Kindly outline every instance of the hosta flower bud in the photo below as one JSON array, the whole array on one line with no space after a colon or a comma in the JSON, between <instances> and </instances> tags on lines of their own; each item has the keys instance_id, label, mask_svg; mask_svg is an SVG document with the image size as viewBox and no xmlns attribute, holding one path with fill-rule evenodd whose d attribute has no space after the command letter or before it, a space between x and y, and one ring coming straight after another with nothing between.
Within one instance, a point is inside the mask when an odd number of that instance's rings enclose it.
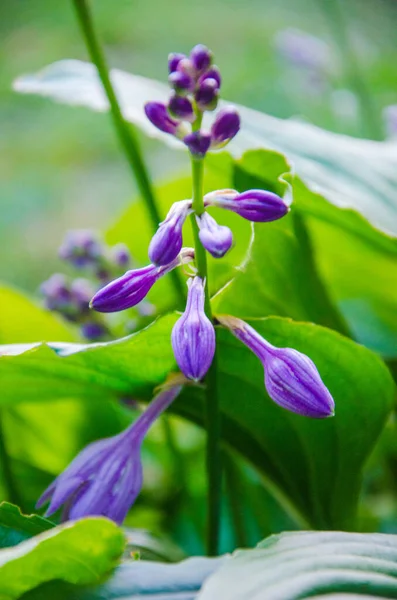
<instances>
[{"instance_id":1,"label":"hosta flower bud","mask_svg":"<svg viewBox=\"0 0 397 600\"><path fill-rule=\"evenodd\" d=\"M193 109L192 104L188 98L181 96L173 95L170 100L168 105L168 109L172 116L182 120L186 120L192 122L195 120L196 116Z\"/></svg>"},{"instance_id":2,"label":"hosta flower bud","mask_svg":"<svg viewBox=\"0 0 397 600\"><path fill-rule=\"evenodd\" d=\"M121 525L142 487L143 477L141 455L141 445L148 430L160 415L173 401L181 391L181 385L173 385L158 394L137 420L121 434L97 441L87 446L55 480L44 493L37 503L37 508L49 501L46 516L50 516L64 505L65 507L62 517L63 521L77 519L92 515L103 515Z\"/></svg>"},{"instance_id":3,"label":"hosta flower bud","mask_svg":"<svg viewBox=\"0 0 397 600\"><path fill-rule=\"evenodd\" d=\"M176 259L169 264L164 266L158 266L151 264L145 267L139 269L127 271L124 275L111 282L97 292L92 299L90 304L91 308L100 312L115 312L130 308L138 304L147 294L156 281L171 270L180 265L189 262L194 259L194 251L189 248L184 248Z\"/></svg>"},{"instance_id":4,"label":"hosta flower bud","mask_svg":"<svg viewBox=\"0 0 397 600\"><path fill-rule=\"evenodd\" d=\"M271 399L284 408L298 414L314 418L323 418L334 415L334 401L328 389L324 384L314 363L310 358L294 349L288 348L278 348L272 345L259 335L253 328L243 321L234 317L221 316L217 318L220 323L227 328L253 352L262 362L265 374L265 387Z\"/></svg>"},{"instance_id":5,"label":"hosta flower bud","mask_svg":"<svg viewBox=\"0 0 397 600\"><path fill-rule=\"evenodd\" d=\"M204 212L201 216L196 215L196 220L200 230L199 235L200 240L205 249L213 256L217 258L223 257L231 247L233 242L233 236L231 230L226 226L222 226L217 223L213 217L206 212Z\"/></svg>"},{"instance_id":6,"label":"hosta flower bud","mask_svg":"<svg viewBox=\"0 0 397 600\"><path fill-rule=\"evenodd\" d=\"M157 102L147 102L144 108L146 116L156 128L164 132L178 137L183 136L184 128L180 123L169 115L167 108L164 104Z\"/></svg>"},{"instance_id":7,"label":"hosta flower bud","mask_svg":"<svg viewBox=\"0 0 397 600\"><path fill-rule=\"evenodd\" d=\"M98 239L95 233L90 230L72 230L67 233L58 253L60 258L69 262L76 268L81 268L94 265L100 263L104 256L105 249L103 245Z\"/></svg>"},{"instance_id":8,"label":"hosta flower bud","mask_svg":"<svg viewBox=\"0 0 397 600\"><path fill-rule=\"evenodd\" d=\"M211 142L211 135L207 133L199 131L197 131L189 134L184 137L183 141L188 148L190 152L198 157L204 157L208 150L210 146Z\"/></svg>"},{"instance_id":9,"label":"hosta flower bud","mask_svg":"<svg viewBox=\"0 0 397 600\"><path fill-rule=\"evenodd\" d=\"M182 247L182 230L185 220L191 209L191 200L185 200L173 204L165 220L159 226L157 231L150 242L148 254L151 261L156 265L166 265L175 259L179 253Z\"/></svg>"},{"instance_id":10,"label":"hosta flower bud","mask_svg":"<svg viewBox=\"0 0 397 600\"><path fill-rule=\"evenodd\" d=\"M168 57L168 65L169 73L171 73L177 70L178 65L182 59L186 59L187 58L185 54L179 53L170 53Z\"/></svg>"},{"instance_id":11,"label":"hosta flower bud","mask_svg":"<svg viewBox=\"0 0 397 600\"><path fill-rule=\"evenodd\" d=\"M203 81L200 85L198 89L195 94L195 98L197 106L200 111L210 110L214 110L216 108L218 100L218 85L215 79L208 78Z\"/></svg>"},{"instance_id":12,"label":"hosta flower bud","mask_svg":"<svg viewBox=\"0 0 397 600\"><path fill-rule=\"evenodd\" d=\"M100 323L91 321L87 321L81 325L81 332L84 338L90 341L96 341L101 339L109 333L105 325Z\"/></svg>"},{"instance_id":13,"label":"hosta flower bud","mask_svg":"<svg viewBox=\"0 0 397 600\"><path fill-rule=\"evenodd\" d=\"M112 257L114 264L118 267L126 267L130 265L131 261L131 254L127 246L123 243L119 243L112 248Z\"/></svg>"},{"instance_id":14,"label":"hosta flower bud","mask_svg":"<svg viewBox=\"0 0 397 600\"><path fill-rule=\"evenodd\" d=\"M179 70L176 70L169 75L168 79L169 83L173 88L176 92L181 94L190 92L194 90L195 84L194 79L187 73L183 72Z\"/></svg>"},{"instance_id":15,"label":"hosta flower bud","mask_svg":"<svg viewBox=\"0 0 397 600\"><path fill-rule=\"evenodd\" d=\"M213 59L213 55L211 51L205 46L201 44L197 44L192 50L190 54L190 59L193 65L197 72L201 72L209 68L211 64Z\"/></svg>"},{"instance_id":16,"label":"hosta flower bud","mask_svg":"<svg viewBox=\"0 0 397 600\"><path fill-rule=\"evenodd\" d=\"M200 86L205 80L210 79L214 79L217 83L218 90L220 88L221 84L221 75L219 69L214 65L199 78L198 85Z\"/></svg>"},{"instance_id":17,"label":"hosta flower bud","mask_svg":"<svg viewBox=\"0 0 397 600\"><path fill-rule=\"evenodd\" d=\"M212 362L215 351L215 331L213 325L204 312L205 293L203 280L197 276L188 280L188 297L185 311L175 325L172 331L172 345L176 361L183 374L188 378L197 381L201 380L207 372Z\"/></svg>"},{"instance_id":18,"label":"hosta flower bud","mask_svg":"<svg viewBox=\"0 0 397 600\"><path fill-rule=\"evenodd\" d=\"M240 118L238 112L232 107L227 107L219 111L211 128L211 148L217 149L222 147L228 143L238 132L240 128Z\"/></svg>"},{"instance_id":19,"label":"hosta flower bud","mask_svg":"<svg viewBox=\"0 0 397 600\"><path fill-rule=\"evenodd\" d=\"M281 197L269 191L253 189L240 194L233 190L221 190L205 195L205 206L215 206L230 210L238 214L245 219L256 222L270 222L281 218L287 214L289 210L288 206Z\"/></svg>"}]
</instances>

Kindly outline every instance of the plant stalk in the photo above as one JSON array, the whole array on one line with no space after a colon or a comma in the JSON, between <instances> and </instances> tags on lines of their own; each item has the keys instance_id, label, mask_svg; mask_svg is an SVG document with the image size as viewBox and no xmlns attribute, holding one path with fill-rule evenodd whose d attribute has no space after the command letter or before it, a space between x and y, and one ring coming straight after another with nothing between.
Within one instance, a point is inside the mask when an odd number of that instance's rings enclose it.
<instances>
[{"instance_id":1,"label":"plant stalk","mask_svg":"<svg viewBox=\"0 0 397 600\"><path fill-rule=\"evenodd\" d=\"M10 461L10 457L7 450L4 437L3 418L3 411L0 414L0 461L2 473L2 477L6 492L7 498L10 502L20 507L20 498L13 472L12 471Z\"/></svg>"},{"instance_id":2,"label":"plant stalk","mask_svg":"<svg viewBox=\"0 0 397 600\"><path fill-rule=\"evenodd\" d=\"M96 34L92 17L87 0L72 0L83 36L91 59L97 69L109 103L113 124L125 156L136 181L140 193L146 205L154 231L156 231L162 219L158 208L148 172L143 157L136 133L132 125L124 119L109 75L109 71L103 50ZM170 273L175 291L182 305L185 300L185 291L177 271L173 270Z\"/></svg>"}]
</instances>

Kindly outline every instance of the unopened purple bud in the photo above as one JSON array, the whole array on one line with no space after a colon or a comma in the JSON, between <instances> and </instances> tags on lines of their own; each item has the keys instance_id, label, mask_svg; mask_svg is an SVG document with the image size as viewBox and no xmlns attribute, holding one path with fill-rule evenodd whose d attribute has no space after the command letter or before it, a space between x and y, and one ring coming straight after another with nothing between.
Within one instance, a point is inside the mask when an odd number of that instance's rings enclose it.
<instances>
[{"instance_id":1,"label":"unopened purple bud","mask_svg":"<svg viewBox=\"0 0 397 600\"><path fill-rule=\"evenodd\" d=\"M169 83L177 93L186 93L190 92L194 90L195 84L194 79L187 73L177 70L170 74L168 79Z\"/></svg>"},{"instance_id":2,"label":"unopened purple bud","mask_svg":"<svg viewBox=\"0 0 397 600\"><path fill-rule=\"evenodd\" d=\"M101 339L106 336L108 332L106 327L102 324L97 322L86 322L81 325L81 332L84 338L90 341L95 341Z\"/></svg>"},{"instance_id":3,"label":"unopened purple bud","mask_svg":"<svg viewBox=\"0 0 397 600\"><path fill-rule=\"evenodd\" d=\"M112 248L112 256L114 264L119 267L127 267L131 262L131 254L127 246L123 243L119 243Z\"/></svg>"},{"instance_id":4,"label":"unopened purple bud","mask_svg":"<svg viewBox=\"0 0 397 600\"><path fill-rule=\"evenodd\" d=\"M255 222L270 222L282 218L289 212L289 208L282 198L272 192L263 190L250 190L239 194L233 190L221 190L208 194L205 198L205 206L211 206L209 205L220 207L234 212L246 219Z\"/></svg>"},{"instance_id":5,"label":"unopened purple bud","mask_svg":"<svg viewBox=\"0 0 397 600\"><path fill-rule=\"evenodd\" d=\"M72 300L76 308L79 312L81 314L88 312L89 307L89 303L94 291L91 282L83 278L79 278L72 281L70 288Z\"/></svg>"},{"instance_id":6,"label":"unopened purple bud","mask_svg":"<svg viewBox=\"0 0 397 600\"><path fill-rule=\"evenodd\" d=\"M198 157L204 157L208 150L210 146L211 142L211 135L200 131L196 131L189 134L184 137L183 141L193 155L195 155Z\"/></svg>"},{"instance_id":7,"label":"unopened purple bud","mask_svg":"<svg viewBox=\"0 0 397 600\"><path fill-rule=\"evenodd\" d=\"M221 84L221 75L219 69L214 65L206 72L199 78L198 85L200 86L205 80L210 79L214 79L217 83L218 90L220 88Z\"/></svg>"},{"instance_id":8,"label":"unopened purple bud","mask_svg":"<svg viewBox=\"0 0 397 600\"><path fill-rule=\"evenodd\" d=\"M271 399L284 408L300 415L315 418L324 418L333 416L335 407L333 398L324 384L314 363L310 358L294 349L288 348L278 348L272 345L259 335L253 328L243 321L234 317L226 316L216 317L220 323L227 328L255 354L262 362L265 374L265 386Z\"/></svg>"},{"instance_id":9,"label":"unopened purple bud","mask_svg":"<svg viewBox=\"0 0 397 600\"><path fill-rule=\"evenodd\" d=\"M142 487L143 477L141 454L141 446L147 431L162 413L175 399L181 390L182 385L174 385L160 392L134 423L123 432L115 436L97 441L89 445L79 453L63 473L57 477L37 502L37 508L48 502L50 503L45 515L49 516L64 506L62 521L77 519L92 515L103 515L121 525L131 506L135 501Z\"/></svg>"},{"instance_id":10,"label":"unopened purple bud","mask_svg":"<svg viewBox=\"0 0 397 600\"><path fill-rule=\"evenodd\" d=\"M232 107L227 107L219 111L213 124L211 130L211 148L220 148L227 144L238 132L240 128L240 118L238 112Z\"/></svg>"},{"instance_id":11,"label":"unopened purple bud","mask_svg":"<svg viewBox=\"0 0 397 600\"><path fill-rule=\"evenodd\" d=\"M158 102L149 102L145 104L144 110L147 117L155 127L164 132L179 137L181 129L179 122L171 117L168 112L166 105Z\"/></svg>"},{"instance_id":12,"label":"unopened purple bud","mask_svg":"<svg viewBox=\"0 0 397 600\"><path fill-rule=\"evenodd\" d=\"M213 55L211 51L205 46L201 44L197 44L192 50L190 54L190 59L196 71L201 72L209 68L211 64L213 59Z\"/></svg>"},{"instance_id":13,"label":"unopened purple bud","mask_svg":"<svg viewBox=\"0 0 397 600\"><path fill-rule=\"evenodd\" d=\"M206 212L205 212L200 216L196 215L196 220L200 230L199 235L200 240L205 249L213 256L217 258L223 257L231 247L233 243L233 236L231 230L226 226L222 226L217 223L213 217Z\"/></svg>"},{"instance_id":14,"label":"unopened purple bud","mask_svg":"<svg viewBox=\"0 0 397 600\"><path fill-rule=\"evenodd\" d=\"M186 120L192 122L195 120L196 116L193 109L192 104L188 98L181 96L173 95L170 100L168 105L168 109L172 116L182 120Z\"/></svg>"},{"instance_id":15,"label":"unopened purple bud","mask_svg":"<svg viewBox=\"0 0 397 600\"><path fill-rule=\"evenodd\" d=\"M214 110L216 108L218 100L218 85L215 79L208 78L203 81L195 94L195 98L197 106L200 111L210 110Z\"/></svg>"},{"instance_id":16,"label":"unopened purple bud","mask_svg":"<svg viewBox=\"0 0 397 600\"><path fill-rule=\"evenodd\" d=\"M46 307L50 310L58 310L62 311L63 308L68 307L71 303L71 298L70 285L66 276L58 273L53 275L47 280L42 283L40 287L40 292L43 294Z\"/></svg>"},{"instance_id":17,"label":"unopened purple bud","mask_svg":"<svg viewBox=\"0 0 397 600\"><path fill-rule=\"evenodd\" d=\"M205 293L203 280L199 277L195 277L188 280L188 297L185 311L173 328L171 337L174 354L178 365L184 375L188 378L197 381L201 380L205 375L211 365L215 351L215 331L213 325L204 312Z\"/></svg>"},{"instance_id":18,"label":"unopened purple bud","mask_svg":"<svg viewBox=\"0 0 397 600\"><path fill-rule=\"evenodd\" d=\"M60 258L69 262L77 268L82 268L91 265L96 265L103 259L104 253L104 246L98 239L95 233L90 230L72 230L67 233L58 253Z\"/></svg>"},{"instance_id":19,"label":"unopened purple bud","mask_svg":"<svg viewBox=\"0 0 397 600\"><path fill-rule=\"evenodd\" d=\"M188 75L194 80L196 76L196 71L193 65L191 60L188 58L184 58L178 62L177 71Z\"/></svg>"},{"instance_id":20,"label":"unopened purple bud","mask_svg":"<svg viewBox=\"0 0 397 600\"><path fill-rule=\"evenodd\" d=\"M122 276L109 283L95 294L90 303L91 308L100 312L115 312L127 309L136 305L143 300L154 284L158 279L179 265L187 263L194 259L194 251L189 248L184 248L176 259L169 264L161 267L151 264L142 268L128 271Z\"/></svg>"},{"instance_id":21,"label":"unopened purple bud","mask_svg":"<svg viewBox=\"0 0 397 600\"><path fill-rule=\"evenodd\" d=\"M187 58L185 54L179 53L170 53L168 57L168 65L169 73L175 72L178 66L178 65L182 59L186 59Z\"/></svg>"},{"instance_id":22,"label":"unopened purple bud","mask_svg":"<svg viewBox=\"0 0 397 600\"><path fill-rule=\"evenodd\" d=\"M165 220L160 224L158 229L150 243L148 252L150 260L156 265L167 265L177 257L182 247L182 230L185 220L191 209L191 200L185 200L173 204Z\"/></svg>"}]
</instances>

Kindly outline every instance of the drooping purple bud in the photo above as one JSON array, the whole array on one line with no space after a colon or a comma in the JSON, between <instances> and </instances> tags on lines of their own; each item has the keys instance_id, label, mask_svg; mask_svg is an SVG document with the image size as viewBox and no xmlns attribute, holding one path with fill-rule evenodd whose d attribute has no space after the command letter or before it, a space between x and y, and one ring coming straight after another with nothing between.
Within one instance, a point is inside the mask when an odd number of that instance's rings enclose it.
<instances>
[{"instance_id":1,"label":"drooping purple bud","mask_svg":"<svg viewBox=\"0 0 397 600\"><path fill-rule=\"evenodd\" d=\"M182 59L186 59L187 58L185 54L179 53L170 53L168 57L168 65L169 73L175 72L178 66L178 65Z\"/></svg>"},{"instance_id":2,"label":"drooping purple bud","mask_svg":"<svg viewBox=\"0 0 397 600\"><path fill-rule=\"evenodd\" d=\"M106 516L121 525L142 487L143 477L141 455L141 445L148 430L165 409L170 405L181 391L182 385L173 385L158 394L136 421L121 434L94 442L81 451L62 474L57 477L37 502L37 508L50 501L46 516L50 516L62 506L65 506L62 521L77 519L92 515Z\"/></svg>"},{"instance_id":3,"label":"drooping purple bud","mask_svg":"<svg viewBox=\"0 0 397 600\"><path fill-rule=\"evenodd\" d=\"M131 254L127 246L123 243L119 243L113 247L111 252L113 261L116 266L121 268L129 266L131 262Z\"/></svg>"},{"instance_id":4,"label":"drooping purple bud","mask_svg":"<svg viewBox=\"0 0 397 600\"><path fill-rule=\"evenodd\" d=\"M150 260L156 265L167 265L177 257L182 247L182 229L186 218L191 210L191 200L184 200L173 204L170 209L165 220L160 224L158 229L150 243L148 252Z\"/></svg>"},{"instance_id":5,"label":"drooping purple bud","mask_svg":"<svg viewBox=\"0 0 397 600\"><path fill-rule=\"evenodd\" d=\"M217 149L226 145L238 132L240 128L240 118L238 112L232 107L227 107L219 111L211 128L211 148Z\"/></svg>"},{"instance_id":6,"label":"drooping purple bud","mask_svg":"<svg viewBox=\"0 0 397 600\"><path fill-rule=\"evenodd\" d=\"M207 133L199 131L197 131L189 134L184 137L183 141L193 155L195 155L198 157L203 157L207 152L210 146L211 142L211 135Z\"/></svg>"},{"instance_id":7,"label":"drooping purple bud","mask_svg":"<svg viewBox=\"0 0 397 600\"><path fill-rule=\"evenodd\" d=\"M179 70L176 70L169 75L168 80L170 85L177 93L181 94L188 93L194 90L195 84L194 79L187 73L183 72Z\"/></svg>"},{"instance_id":8,"label":"drooping purple bud","mask_svg":"<svg viewBox=\"0 0 397 600\"><path fill-rule=\"evenodd\" d=\"M193 109L192 104L188 98L182 96L174 95L169 99L168 109L172 116L182 120L186 120L192 122L195 120L196 116Z\"/></svg>"},{"instance_id":9,"label":"drooping purple bud","mask_svg":"<svg viewBox=\"0 0 397 600\"><path fill-rule=\"evenodd\" d=\"M171 337L174 354L178 365L184 375L188 378L197 381L201 380L205 375L211 365L215 351L215 331L213 325L204 312L205 293L203 280L197 276L188 280L188 297L185 311L173 328Z\"/></svg>"},{"instance_id":10,"label":"drooping purple bud","mask_svg":"<svg viewBox=\"0 0 397 600\"><path fill-rule=\"evenodd\" d=\"M255 222L270 222L284 217L289 211L289 207L281 197L269 191L261 190L250 190L240 194L233 190L219 190L206 195L204 201L206 206L215 206L230 210L238 214L245 219Z\"/></svg>"},{"instance_id":11,"label":"drooping purple bud","mask_svg":"<svg viewBox=\"0 0 397 600\"><path fill-rule=\"evenodd\" d=\"M326 418L334 415L334 401L328 389L324 384L314 363L310 358L294 349L288 348L278 348L272 345L259 335L253 328L243 321L237 318L229 316L221 316L216 319L227 328L255 354L262 362L265 374L265 387L271 399L284 408L300 415L315 418Z\"/></svg>"},{"instance_id":12,"label":"drooping purple bud","mask_svg":"<svg viewBox=\"0 0 397 600\"><path fill-rule=\"evenodd\" d=\"M91 300L90 307L99 312L116 312L130 308L138 304L147 294L158 279L179 265L187 263L194 259L194 250L188 248L184 248L176 259L169 264L164 266L158 266L151 264L145 267L139 269L127 271L124 275L111 282L97 292Z\"/></svg>"},{"instance_id":13,"label":"drooping purple bud","mask_svg":"<svg viewBox=\"0 0 397 600\"><path fill-rule=\"evenodd\" d=\"M216 108L218 100L218 85L215 79L208 78L203 81L200 85L198 89L195 94L195 98L197 106L200 111L208 111L213 110Z\"/></svg>"},{"instance_id":14,"label":"drooping purple bud","mask_svg":"<svg viewBox=\"0 0 397 600\"><path fill-rule=\"evenodd\" d=\"M193 65L197 72L201 72L209 68L211 64L213 59L213 55L211 51L205 46L201 44L197 44L192 50L190 54L190 59Z\"/></svg>"},{"instance_id":15,"label":"drooping purple bud","mask_svg":"<svg viewBox=\"0 0 397 600\"><path fill-rule=\"evenodd\" d=\"M96 341L104 338L108 333L108 331L105 325L101 323L92 321L87 321L81 325L81 332L84 338L90 341Z\"/></svg>"},{"instance_id":16,"label":"drooping purple bud","mask_svg":"<svg viewBox=\"0 0 397 600\"><path fill-rule=\"evenodd\" d=\"M99 240L95 232L88 230L72 230L67 233L63 242L59 249L58 253L60 258L69 262L76 268L83 268L87 266L95 266L103 260L105 251L104 246Z\"/></svg>"},{"instance_id":17,"label":"drooping purple bud","mask_svg":"<svg viewBox=\"0 0 397 600\"><path fill-rule=\"evenodd\" d=\"M179 137L182 133L181 124L169 115L167 108L164 104L157 102L149 102L145 104L144 110L147 117L155 127L164 132Z\"/></svg>"},{"instance_id":18,"label":"drooping purple bud","mask_svg":"<svg viewBox=\"0 0 397 600\"><path fill-rule=\"evenodd\" d=\"M199 78L198 84L199 86L207 79L214 79L217 83L218 89L220 88L222 79L221 80L221 75L219 69L214 65Z\"/></svg>"},{"instance_id":19,"label":"drooping purple bud","mask_svg":"<svg viewBox=\"0 0 397 600\"><path fill-rule=\"evenodd\" d=\"M213 256L217 258L223 257L233 244L233 236L231 230L226 226L222 226L217 223L213 217L206 212L204 212L201 216L196 215L196 220L200 230L199 235L200 240L205 249Z\"/></svg>"}]
</instances>

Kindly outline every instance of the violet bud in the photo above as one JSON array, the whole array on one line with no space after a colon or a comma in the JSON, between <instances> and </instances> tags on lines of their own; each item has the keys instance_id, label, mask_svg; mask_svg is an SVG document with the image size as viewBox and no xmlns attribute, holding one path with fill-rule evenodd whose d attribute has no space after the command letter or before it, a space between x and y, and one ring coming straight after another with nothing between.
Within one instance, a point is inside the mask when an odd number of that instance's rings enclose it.
<instances>
[{"instance_id":1,"label":"violet bud","mask_svg":"<svg viewBox=\"0 0 397 600\"><path fill-rule=\"evenodd\" d=\"M183 141L188 148L191 153L196 156L201 158L205 156L210 146L211 142L211 135L207 133L199 131L197 131L189 134L184 137Z\"/></svg>"},{"instance_id":2,"label":"violet bud","mask_svg":"<svg viewBox=\"0 0 397 600\"><path fill-rule=\"evenodd\" d=\"M208 79L214 79L217 83L218 90L219 89L221 85L221 75L219 69L214 65L199 78L198 85L200 86L203 82L204 81Z\"/></svg>"},{"instance_id":3,"label":"violet bud","mask_svg":"<svg viewBox=\"0 0 397 600\"><path fill-rule=\"evenodd\" d=\"M186 132L183 125L169 115L167 108L164 104L157 102L149 102L145 104L144 110L147 117L155 127L164 132L179 137L183 136Z\"/></svg>"},{"instance_id":4,"label":"violet bud","mask_svg":"<svg viewBox=\"0 0 397 600\"><path fill-rule=\"evenodd\" d=\"M168 65L169 73L171 73L177 70L178 65L182 59L186 59L187 58L185 54L179 53L170 53L168 57Z\"/></svg>"},{"instance_id":5,"label":"violet bud","mask_svg":"<svg viewBox=\"0 0 397 600\"><path fill-rule=\"evenodd\" d=\"M195 94L195 98L197 106L200 111L208 111L213 110L216 108L218 100L218 87L217 83L215 79L208 78L203 81L200 85L198 89Z\"/></svg>"},{"instance_id":6,"label":"violet bud","mask_svg":"<svg viewBox=\"0 0 397 600\"><path fill-rule=\"evenodd\" d=\"M233 190L219 190L206 195L205 200L205 206L215 206L230 210L236 213L245 219L256 222L270 222L282 218L289 212L289 208L282 198L272 192L263 190L250 190L240 194Z\"/></svg>"},{"instance_id":7,"label":"violet bud","mask_svg":"<svg viewBox=\"0 0 397 600\"><path fill-rule=\"evenodd\" d=\"M141 490L143 481L141 454L141 445L148 430L165 409L170 405L181 391L181 385L175 385L160 392L133 424L123 432L115 436L94 442L81 451L64 472L59 475L37 502L37 508L49 501L49 505L45 516L50 516L64 505L63 521L72 520L94 515L106 516L121 525Z\"/></svg>"},{"instance_id":8,"label":"violet bud","mask_svg":"<svg viewBox=\"0 0 397 600\"><path fill-rule=\"evenodd\" d=\"M176 259L169 264L161 267L151 264L142 268L128 271L122 276L111 282L97 292L91 300L90 307L99 312L115 312L127 309L139 304L145 297L158 279L179 265L187 263L194 259L194 251L189 248L184 248Z\"/></svg>"},{"instance_id":9,"label":"violet bud","mask_svg":"<svg viewBox=\"0 0 397 600\"><path fill-rule=\"evenodd\" d=\"M168 109L172 116L182 120L186 120L192 123L196 118L191 101L187 98L182 96L173 95L169 101Z\"/></svg>"},{"instance_id":10,"label":"violet bud","mask_svg":"<svg viewBox=\"0 0 397 600\"><path fill-rule=\"evenodd\" d=\"M100 263L104 256L105 250L103 245L98 239L94 232L90 230L72 230L67 233L63 242L59 249L58 253L60 258L69 262L76 268L82 268Z\"/></svg>"},{"instance_id":11,"label":"violet bud","mask_svg":"<svg viewBox=\"0 0 397 600\"><path fill-rule=\"evenodd\" d=\"M119 243L113 247L111 251L112 255L112 259L114 263L117 267L124 268L130 265L131 261L131 254L127 246L123 243Z\"/></svg>"},{"instance_id":12,"label":"violet bud","mask_svg":"<svg viewBox=\"0 0 397 600\"><path fill-rule=\"evenodd\" d=\"M190 54L190 59L196 71L200 72L204 71L209 68L211 64L213 59L213 55L211 51L205 46L201 44L197 44L192 50Z\"/></svg>"},{"instance_id":13,"label":"violet bud","mask_svg":"<svg viewBox=\"0 0 397 600\"><path fill-rule=\"evenodd\" d=\"M108 331L105 325L97 322L89 321L81 324L81 332L84 338L90 341L96 341L104 338L108 333Z\"/></svg>"},{"instance_id":14,"label":"violet bud","mask_svg":"<svg viewBox=\"0 0 397 600\"><path fill-rule=\"evenodd\" d=\"M89 303L94 291L93 287L90 281L82 278L79 278L72 281L70 286L70 290L73 303L76 308L76 310L81 316L89 311Z\"/></svg>"},{"instance_id":15,"label":"violet bud","mask_svg":"<svg viewBox=\"0 0 397 600\"><path fill-rule=\"evenodd\" d=\"M49 279L43 282L40 287L40 291L43 296L46 308L52 311L58 311L63 313L73 309L72 304L72 296L70 290L70 283L65 275L56 273L52 275Z\"/></svg>"},{"instance_id":16,"label":"violet bud","mask_svg":"<svg viewBox=\"0 0 397 600\"><path fill-rule=\"evenodd\" d=\"M187 73L183 72L179 70L176 70L169 75L168 80L170 85L177 93L182 94L188 93L194 90L195 84L194 79Z\"/></svg>"},{"instance_id":17,"label":"violet bud","mask_svg":"<svg viewBox=\"0 0 397 600\"><path fill-rule=\"evenodd\" d=\"M197 381L201 380L207 372L212 362L215 351L215 331L213 325L204 312L205 293L204 288L204 282L201 278L197 276L188 280L188 295L186 308L184 313L173 327L171 339L174 353L176 361L183 374L188 378Z\"/></svg>"},{"instance_id":18,"label":"violet bud","mask_svg":"<svg viewBox=\"0 0 397 600\"><path fill-rule=\"evenodd\" d=\"M304 354L290 348L278 348L272 345L259 335L253 328L243 321L237 318L229 316L221 316L216 319L227 328L255 354L262 362L265 374L265 387L271 399L284 408L300 415L315 418L326 418L334 415L334 401L329 391L323 382L313 361Z\"/></svg>"},{"instance_id":19,"label":"violet bud","mask_svg":"<svg viewBox=\"0 0 397 600\"><path fill-rule=\"evenodd\" d=\"M233 236L231 230L226 226L222 226L217 223L213 217L206 212L204 212L201 216L196 215L196 220L200 230L199 235L200 240L205 249L213 256L217 258L223 257L233 244Z\"/></svg>"},{"instance_id":20,"label":"violet bud","mask_svg":"<svg viewBox=\"0 0 397 600\"><path fill-rule=\"evenodd\" d=\"M165 220L160 224L158 229L150 243L148 252L150 260L156 265L166 265L175 259L178 255L182 247L182 231L183 225L191 209L191 200L184 200L173 204L170 209Z\"/></svg>"},{"instance_id":21,"label":"violet bud","mask_svg":"<svg viewBox=\"0 0 397 600\"><path fill-rule=\"evenodd\" d=\"M227 107L220 110L211 128L211 148L217 149L222 147L228 143L238 132L240 128L240 118L238 112L232 107Z\"/></svg>"}]
</instances>

